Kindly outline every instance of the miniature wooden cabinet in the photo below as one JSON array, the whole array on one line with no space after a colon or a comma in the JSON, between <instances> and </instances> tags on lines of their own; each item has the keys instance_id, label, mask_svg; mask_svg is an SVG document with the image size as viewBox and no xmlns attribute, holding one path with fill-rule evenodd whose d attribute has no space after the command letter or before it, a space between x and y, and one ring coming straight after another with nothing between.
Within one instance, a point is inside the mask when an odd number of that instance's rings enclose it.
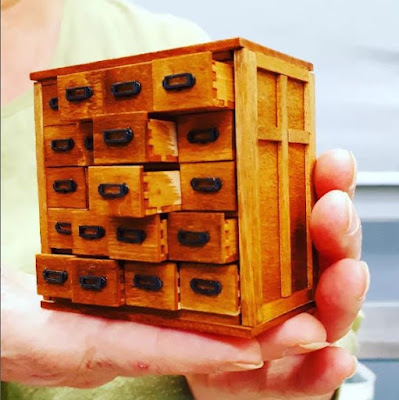
<instances>
[{"instance_id":1,"label":"miniature wooden cabinet","mask_svg":"<svg viewBox=\"0 0 399 400\"><path fill-rule=\"evenodd\" d=\"M249 337L313 306L315 279L315 266L309 228L309 221L313 200L311 176L315 155L314 79L312 65L240 38L34 73L30 77L35 81L35 109L42 254L36 255L38 293L44 296L41 307L129 320L170 327Z\"/></svg>"}]
</instances>

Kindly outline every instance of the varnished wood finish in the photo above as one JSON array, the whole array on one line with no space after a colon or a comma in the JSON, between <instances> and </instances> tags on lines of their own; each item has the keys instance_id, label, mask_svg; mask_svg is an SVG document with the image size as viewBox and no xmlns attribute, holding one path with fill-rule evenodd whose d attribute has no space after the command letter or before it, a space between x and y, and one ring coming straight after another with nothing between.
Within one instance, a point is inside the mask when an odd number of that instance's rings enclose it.
<instances>
[{"instance_id":1,"label":"varnished wood finish","mask_svg":"<svg viewBox=\"0 0 399 400\"><path fill-rule=\"evenodd\" d=\"M182 309L186 309L231 315L239 315L239 278L237 265L233 264L222 266L202 264L196 264L180 263L180 283L181 305Z\"/></svg>"},{"instance_id":2,"label":"varnished wood finish","mask_svg":"<svg viewBox=\"0 0 399 400\"><path fill-rule=\"evenodd\" d=\"M72 299L73 303L100 305L114 307L118 307L125 304L124 277L123 269L117 261L110 260L75 258L73 262L72 291ZM95 280L105 279L105 285L99 289L90 289L83 287L97 284Z\"/></svg>"},{"instance_id":3,"label":"varnished wood finish","mask_svg":"<svg viewBox=\"0 0 399 400\"><path fill-rule=\"evenodd\" d=\"M54 208L52 209L48 209L47 213L48 225L48 242L50 248L59 249L72 249L73 245L72 234L73 224L72 217L72 213L75 209L61 208Z\"/></svg>"},{"instance_id":4,"label":"varnished wood finish","mask_svg":"<svg viewBox=\"0 0 399 400\"><path fill-rule=\"evenodd\" d=\"M234 211L237 209L236 180L235 162L210 162L208 163L199 163L181 164L182 209L189 211L201 210L214 211ZM217 179L221 187L214 191L207 192L193 189L193 180L197 180L199 187L205 178L207 180ZM204 185L213 185L205 182Z\"/></svg>"},{"instance_id":5,"label":"varnished wood finish","mask_svg":"<svg viewBox=\"0 0 399 400\"><path fill-rule=\"evenodd\" d=\"M169 259L177 261L188 261L210 263L223 264L237 260L238 256L237 239L237 219L225 219L224 213L208 213L178 212L169 214L168 223L168 233ZM206 236L204 241L203 235Z\"/></svg>"},{"instance_id":6,"label":"varnished wood finish","mask_svg":"<svg viewBox=\"0 0 399 400\"><path fill-rule=\"evenodd\" d=\"M72 301L50 293L44 294L43 307L199 331L251 337L313 306L317 270L309 229L310 212L314 203L312 172L315 156L314 78L311 65L245 40L239 38L35 73L31 78L41 80L35 86L35 102L42 251L74 255L69 257L72 268ZM52 185L54 179L66 179L78 171L79 188L84 187L87 193L80 202L74 197L53 196ZM93 239L87 245L79 235L79 226L83 225L103 227L106 234L98 243ZM71 151L48 153L52 140L61 138L76 135L78 145ZM128 143L104 143L104 131L129 128L133 131ZM54 229L57 220L72 216L73 237L62 240ZM90 86L88 99L66 101L66 88ZM94 121L94 151L82 146L81 138L91 135ZM59 111L50 110L49 98L59 97ZM84 290L79 279L80 275L93 277L83 281ZM118 139L118 132L110 132L111 137ZM127 298L125 302L125 277ZM115 95L115 88L122 96Z\"/></svg>"},{"instance_id":7,"label":"varnished wood finish","mask_svg":"<svg viewBox=\"0 0 399 400\"><path fill-rule=\"evenodd\" d=\"M126 300L126 305L153 308L153 309L178 310L178 276L176 263L169 262L160 264L152 264L125 262L125 278Z\"/></svg>"},{"instance_id":8,"label":"varnished wood finish","mask_svg":"<svg viewBox=\"0 0 399 400\"><path fill-rule=\"evenodd\" d=\"M222 111L179 116L177 125L178 129L179 162L183 163L192 162L217 161L235 160L234 127L234 111ZM213 136L216 132L217 137Z\"/></svg>"},{"instance_id":9,"label":"varnished wood finish","mask_svg":"<svg viewBox=\"0 0 399 400\"><path fill-rule=\"evenodd\" d=\"M46 186L47 194L47 204L49 208L72 208L85 209L87 206L86 169L82 167L62 167L60 168L46 168L45 172L47 180ZM55 181L65 181L62 187L69 190L67 186L71 184L76 185L76 190L64 193L56 192L54 188Z\"/></svg>"}]
</instances>

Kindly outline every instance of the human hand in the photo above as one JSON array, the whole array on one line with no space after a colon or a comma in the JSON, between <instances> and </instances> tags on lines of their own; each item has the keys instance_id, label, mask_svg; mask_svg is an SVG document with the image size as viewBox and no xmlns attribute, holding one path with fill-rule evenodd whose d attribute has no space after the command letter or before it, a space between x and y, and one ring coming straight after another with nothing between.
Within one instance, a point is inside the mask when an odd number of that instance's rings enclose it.
<instances>
[{"instance_id":1,"label":"human hand","mask_svg":"<svg viewBox=\"0 0 399 400\"><path fill-rule=\"evenodd\" d=\"M196 400L206 400L221 399L225 400L242 399L248 400L267 399L331 399L334 391L343 381L354 373L356 368L356 360L344 350L329 345L342 337L349 331L365 297L369 283L369 272L366 264L359 261L361 253L361 224L351 200L354 196L356 177L356 163L351 153L343 150L334 150L320 156L316 164L314 174L314 184L318 200L312 212L311 221L311 231L313 242L319 253L320 279L316 292L316 310L313 315L300 314L257 337L265 363L263 367L257 370L243 372L188 375L187 379Z\"/></svg>"}]
</instances>

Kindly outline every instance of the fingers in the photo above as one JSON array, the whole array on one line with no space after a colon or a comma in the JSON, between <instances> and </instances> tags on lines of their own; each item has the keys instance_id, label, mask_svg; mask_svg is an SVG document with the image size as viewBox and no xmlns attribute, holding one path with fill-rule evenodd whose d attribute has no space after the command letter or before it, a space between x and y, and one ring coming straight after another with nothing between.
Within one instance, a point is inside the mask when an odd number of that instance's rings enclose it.
<instances>
[{"instance_id":1,"label":"fingers","mask_svg":"<svg viewBox=\"0 0 399 400\"><path fill-rule=\"evenodd\" d=\"M324 326L327 332L327 341L334 342L344 336L349 330L354 320L360 309L368 289L370 280L368 268L366 263L349 259L344 259L332 265L324 271L319 281L315 296L317 308L315 315L321 322Z\"/></svg>"},{"instance_id":2,"label":"fingers","mask_svg":"<svg viewBox=\"0 0 399 400\"><path fill-rule=\"evenodd\" d=\"M359 259L361 254L361 241L362 237L360 220L354 207L348 195L342 191L334 190L324 195L315 205L311 214L310 227L313 242L321 257L328 259L330 263L346 258Z\"/></svg>"},{"instance_id":3,"label":"fingers","mask_svg":"<svg viewBox=\"0 0 399 400\"><path fill-rule=\"evenodd\" d=\"M270 362L259 370L236 373L229 373L209 375L197 375L187 377L191 389L196 399L200 400L218 398L229 400L237 399L258 400L267 398L274 399L293 399L302 398L311 399L317 396L322 396L333 392L345 379L354 374L356 367L356 360L343 349L335 347L329 347L309 354L290 357Z\"/></svg>"},{"instance_id":4,"label":"fingers","mask_svg":"<svg viewBox=\"0 0 399 400\"><path fill-rule=\"evenodd\" d=\"M261 348L264 361L272 360L291 355L307 353L330 345L326 341L327 334L325 329L320 321L310 314L304 313L291 318L280 325L270 329L257 337Z\"/></svg>"},{"instance_id":5,"label":"fingers","mask_svg":"<svg viewBox=\"0 0 399 400\"><path fill-rule=\"evenodd\" d=\"M314 183L317 196L319 198L330 191L335 190L340 190L348 193L351 198L353 197L355 191L357 167L355 159L352 153L346 150L336 149L322 154L316 161L314 172Z\"/></svg>"}]
</instances>

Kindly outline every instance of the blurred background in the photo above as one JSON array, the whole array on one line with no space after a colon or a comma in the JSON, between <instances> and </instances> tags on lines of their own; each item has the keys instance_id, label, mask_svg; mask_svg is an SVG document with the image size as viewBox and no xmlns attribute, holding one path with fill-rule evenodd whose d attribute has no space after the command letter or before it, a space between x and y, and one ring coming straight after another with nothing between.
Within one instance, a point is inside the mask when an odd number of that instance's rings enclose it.
<instances>
[{"instance_id":1,"label":"blurred background","mask_svg":"<svg viewBox=\"0 0 399 400\"><path fill-rule=\"evenodd\" d=\"M372 277L370 292L364 308L366 316L360 335L360 360L377 375L376 392L375 398L379 400L399 400L399 27L397 19L399 14L399 2L395 0L336 0L332 1L308 0L247 0L243 1L223 0L205 0L190 2L179 0L133 0L136 4L156 13L168 13L194 21L207 32L212 40L241 36L272 48L314 63L316 78L317 141L318 153L336 147L346 148L353 151L358 161L359 176L356 203L363 221L364 243L363 258L368 262Z\"/></svg>"}]
</instances>

